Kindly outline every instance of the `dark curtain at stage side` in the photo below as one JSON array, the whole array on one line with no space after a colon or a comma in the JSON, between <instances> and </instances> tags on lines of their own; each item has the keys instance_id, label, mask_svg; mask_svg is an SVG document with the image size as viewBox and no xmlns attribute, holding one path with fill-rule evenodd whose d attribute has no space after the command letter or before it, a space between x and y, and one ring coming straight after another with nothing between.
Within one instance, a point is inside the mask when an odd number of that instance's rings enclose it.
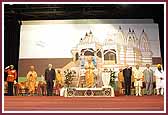
<instances>
[{"instance_id":1,"label":"dark curtain at stage side","mask_svg":"<svg viewBox=\"0 0 168 115\"><path fill-rule=\"evenodd\" d=\"M18 66L19 52L20 36L20 22L16 17L8 18L5 17L4 22L4 68L9 65L12 64L14 65L16 70L18 71ZM5 81L7 76L5 72L5 79L4 79ZM18 82L18 79L17 80Z\"/></svg>"},{"instance_id":2,"label":"dark curtain at stage side","mask_svg":"<svg viewBox=\"0 0 168 115\"><path fill-rule=\"evenodd\" d=\"M164 5L159 5L159 9L157 10L158 12L157 13L155 12L157 15L158 16L153 18L155 23L158 23L159 31L160 45L161 54L162 60L162 64L164 69L165 69L164 66L164 57L165 59L164 54L164 49L165 51L164 46Z\"/></svg>"},{"instance_id":3,"label":"dark curtain at stage side","mask_svg":"<svg viewBox=\"0 0 168 115\"><path fill-rule=\"evenodd\" d=\"M164 65L164 57L165 59L164 54L164 49L165 51L164 46L164 41L165 43L164 38L164 21L163 17L158 21L159 25L159 29L160 43L161 54L163 67L165 70Z\"/></svg>"}]
</instances>

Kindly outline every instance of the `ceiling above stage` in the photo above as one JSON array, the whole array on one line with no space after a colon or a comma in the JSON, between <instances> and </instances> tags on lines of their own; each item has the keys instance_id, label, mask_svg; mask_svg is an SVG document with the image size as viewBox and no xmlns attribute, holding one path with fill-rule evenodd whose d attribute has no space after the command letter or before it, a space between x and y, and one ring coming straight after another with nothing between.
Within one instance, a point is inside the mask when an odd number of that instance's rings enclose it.
<instances>
[{"instance_id":1,"label":"ceiling above stage","mask_svg":"<svg viewBox=\"0 0 168 115\"><path fill-rule=\"evenodd\" d=\"M159 5L155 4L149 5L137 4L139 5L131 4L83 4L9 4L11 5L5 4L4 7L4 12L5 18L10 19L16 16L19 20L41 20L70 19L116 19L120 18L124 19L135 18L133 19L142 18L151 18L155 20L155 23L156 21L161 19L161 16L163 19L163 5Z\"/></svg>"}]
</instances>

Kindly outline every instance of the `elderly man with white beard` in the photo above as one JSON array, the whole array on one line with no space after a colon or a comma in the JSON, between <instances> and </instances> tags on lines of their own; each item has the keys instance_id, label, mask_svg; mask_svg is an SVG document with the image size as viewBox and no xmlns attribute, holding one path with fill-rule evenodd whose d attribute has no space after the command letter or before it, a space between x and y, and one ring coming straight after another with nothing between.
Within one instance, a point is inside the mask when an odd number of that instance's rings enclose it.
<instances>
[{"instance_id":1,"label":"elderly man with white beard","mask_svg":"<svg viewBox=\"0 0 168 115\"><path fill-rule=\"evenodd\" d=\"M163 69L162 69L160 64L158 64L157 67L157 69L156 69L154 74L156 78L156 83L157 95L161 95L159 94L163 95L164 93L164 76L165 78L164 73Z\"/></svg>"}]
</instances>

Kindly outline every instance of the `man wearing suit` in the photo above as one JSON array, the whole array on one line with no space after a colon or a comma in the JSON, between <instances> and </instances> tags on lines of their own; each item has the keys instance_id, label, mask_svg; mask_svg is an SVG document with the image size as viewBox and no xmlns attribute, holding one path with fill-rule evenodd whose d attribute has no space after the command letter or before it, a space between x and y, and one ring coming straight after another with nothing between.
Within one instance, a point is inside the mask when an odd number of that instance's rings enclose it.
<instances>
[{"instance_id":1,"label":"man wearing suit","mask_svg":"<svg viewBox=\"0 0 168 115\"><path fill-rule=\"evenodd\" d=\"M56 79L55 78L56 74L54 69L52 68L52 64L49 64L47 69L45 71L45 79L47 83L47 96L52 96L53 88L54 82L52 81Z\"/></svg>"},{"instance_id":2,"label":"man wearing suit","mask_svg":"<svg viewBox=\"0 0 168 115\"><path fill-rule=\"evenodd\" d=\"M131 67L130 69L128 64L127 66L123 71L124 80L125 90L125 95L128 95L126 96L130 95L131 81L132 72Z\"/></svg>"},{"instance_id":3,"label":"man wearing suit","mask_svg":"<svg viewBox=\"0 0 168 115\"><path fill-rule=\"evenodd\" d=\"M146 91L147 95L152 95L153 83L153 78L154 80L153 75L154 73L152 69L150 69L150 65L148 64L146 64L146 68L143 72L144 76L144 80L146 85Z\"/></svg>"}]
</instances>

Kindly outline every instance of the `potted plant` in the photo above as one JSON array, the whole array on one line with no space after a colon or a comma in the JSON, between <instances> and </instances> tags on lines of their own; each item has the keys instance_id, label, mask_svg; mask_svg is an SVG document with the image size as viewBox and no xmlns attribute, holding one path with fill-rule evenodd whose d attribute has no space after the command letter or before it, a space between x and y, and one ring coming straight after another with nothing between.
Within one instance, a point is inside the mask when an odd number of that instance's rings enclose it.
<instances>
[{"instance_id":1,"label":"potted plant","mask_svg":"<svg viewBox=\"0 0 168 115\"><path fill-rule=\"evenodd\" d=\"M73 77L75 76L76 72L73 70L66 69L68 70L64 71L65 81L65 85L66 87L70 87L72 83Z\"/></svg>"},{"instance_id":2,"label":"potted plant","mask_svg":"<svg viewBox=\"0 0 168 115\"><path fill-rule=\"evenodd\" d=\"M114 89L115 87L115 80L116 76L115 75L115 71L113 70L114 71L110 70L110 87L111 85Z\"/></svg>"}]
</instances>

